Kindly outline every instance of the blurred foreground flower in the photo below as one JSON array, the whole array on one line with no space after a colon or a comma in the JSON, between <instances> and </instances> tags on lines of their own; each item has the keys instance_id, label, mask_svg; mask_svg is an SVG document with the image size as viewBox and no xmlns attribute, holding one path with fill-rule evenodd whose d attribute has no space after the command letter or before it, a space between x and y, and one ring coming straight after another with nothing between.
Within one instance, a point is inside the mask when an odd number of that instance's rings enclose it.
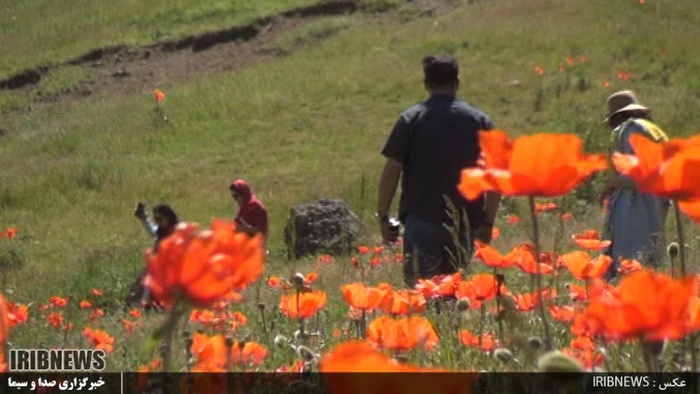
<instances>
[{"instance_id":1,"label":"blurred foreground flower","mask_svg":"<svg viewBox=\"0 0 700 394\"><path fill-rule=\"evenodd\" d=\"M431 323L425 318L420 316L406 317L399 319L393 319L387 316L381 316L371 322L368 330L367 337L368 342L379 348L405 352L413 349L419 346L424 346L427 350L431 350L438 344L439 339Z\"/></svg>"},{"instance_id":2,"label":"blurred foreground flower","mask_svg":"<svg viewBox=\"0 0 700 394\"><path fill-rule=\"evenodd\" d=\"M623 278L617 288L607 288L600 282L595 282L591 289L590 303L584 314L586 324L594 335L603 335L607 340L618 341L639 339L650 340L676 340L684 337L689 331L688 322L691 300L698 292L698 278L694 276L676 280L666 275L644 270L631 273Z\"/></svg>"},{"instance_id":3,"label":"blurred foreground flower","mask_svg":"<svg viewBox=\"0 0 700 394\"><path fill-rule=\"evenodd\" d=\"M472 392L477 376L475 372L455 373L443 373L452 371L433 368L423 368L399 363L380 352L376 351L366 342L353 341L340 344L323 357L320 363L320 369L331 393L356 394L418 393L467 394ZM358 374L333 372L363 372ZM439 375L433 375L427 372L442 373ZM388 373L367 373L369 372L390 372ZM408 374L396 374L396 373L408 372Z\"/></svg>"},{"instance_id":4,"label":"blurred foreground flower","mask_svg":"<svg viewBox=\"0 0 700 394\"><path fill-rule=\"evenodd\" d=\"M160 244L158 254L147 250L148 269L147 284L157 300L164 303L172 303L178 295L196 305L205 307L233 292L244 289L248 284L259 278L263 271L264 255L261 235L252 237L242 232L237 232L233 221L218 219L213 221L210 230L198 232L195 224L181 223L172 235L168 237Z\"/></svg>"},{"instance_id":5,"label":"blurred foreground flower","mask_svg":"<svg viewBox=\"0 0 700 394\"><path fill-rule=\"evenodd\" d=\"M657 143L641 135L633 134L630 137L630 143L634 149L635 155L622 154L616 151L613 156L613 163L618 171L634 180L639 190L662 197L676 199L681 210L695 221L700 223L700 171L696 171L700 163L700 135L685 140L675 139L665 143Z\"/></svg>"},{"instance_id":6,"label":"blurred foreground flower","mask_svg":"<svg viewBox=\"0 0 700 394\"><path fill-rule=\"evenodd\" d=\"M607 162L604 155L586 155L582 153L583 143L579 137L571 134L541 134L522 136L512 141L503 130L480 131L480 145L483 151L485 168L468 168L462 171L461 180L458 189L469 200L474 200L486 191L495 191L507 196L534 196L551 197L565 195L590 175L607 167Z\"/></svg>"}]
</instances>

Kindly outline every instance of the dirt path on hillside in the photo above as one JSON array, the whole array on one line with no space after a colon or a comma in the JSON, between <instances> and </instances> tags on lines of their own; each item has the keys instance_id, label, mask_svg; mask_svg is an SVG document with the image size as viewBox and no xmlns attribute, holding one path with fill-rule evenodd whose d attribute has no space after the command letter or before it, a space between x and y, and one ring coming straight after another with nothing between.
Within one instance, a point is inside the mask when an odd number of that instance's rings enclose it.
<instances>
[{"instance_id":1,"label":"dirt path on hillside","mask_svg":"<svg viewBox=\"0 0 700 394\"><path fill-rule=\"evenodd\" d=\"M20 90L27 93L35 91L41 80L53 70L67 66L91 67L92 73L91 81L82 83L59 94L48 97L35 96L34 107L85 97L94 94L124 94L151 91L155 88L187 79L195 75L214 74L257 65L287 54L274 49L270 44L278 37L304 24L319 18L367 12L357 0L335 0L321 3L317 5L290 10L277 15L261 17L250 24L141 47L116 46L96 49L76 58L57 65L29 69L0 81L0 90ZM419 10L418 15L433 16L452 7L450 0L407 0ZM375 14L391 12L392 7L381 10L374 10Z\"/></svg>"}]
</instances>

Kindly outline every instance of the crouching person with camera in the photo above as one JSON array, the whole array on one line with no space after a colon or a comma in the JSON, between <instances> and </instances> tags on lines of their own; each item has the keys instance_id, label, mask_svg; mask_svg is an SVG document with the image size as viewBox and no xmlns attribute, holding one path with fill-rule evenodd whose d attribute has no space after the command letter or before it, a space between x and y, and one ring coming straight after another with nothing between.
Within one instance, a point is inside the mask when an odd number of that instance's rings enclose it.
<instances>
[{"instance_id":1,"label":"crouching person with camera","mask_svg":"<svg viewBox=\"0 0 700 394\"><path fill-rule=\"evenodd\" d=\"M456 60L448 56L428 56L423 59L424 85L429 94L429 98L403 112L391 132L382 151L386 161L379 183L377 214L383 241L394 242L398 234L397 226L388 215L400 178L402 182L398 219L405 227L403 242L404 254L404 281L410 287L414 287L418 279L452 274L467 266L473 251L473 240L490 243L493 223L500 200L500 195L487 193L474 201L467 201L457 189L462 169L476 166L480 155L478 131L494 129L489 116L455 97L459 85L458 66Z\"/></svg>"}]
</instances>

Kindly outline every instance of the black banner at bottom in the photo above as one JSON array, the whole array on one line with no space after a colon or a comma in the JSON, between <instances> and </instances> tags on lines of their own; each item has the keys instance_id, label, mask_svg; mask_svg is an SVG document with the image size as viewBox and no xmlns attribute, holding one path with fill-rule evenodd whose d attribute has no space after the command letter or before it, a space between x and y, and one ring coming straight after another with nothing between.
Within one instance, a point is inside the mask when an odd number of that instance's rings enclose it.
<instances>
[{"instance_id":1,"label":"black banner at bottom","mask_svg":"<svg viewBox=\"0 0 700 394\"><path fill-rule=\"evenodd\" d=\"M538 373L325 373L292 374L288 373L138 373L133 372L115 373L11 373L0 374L0 393L32 393L87 392L109 394L221 394L229 393L242 394L312 393L349 394L433 394L502 394L506 393L529 394L550 393L554 394L653 393L700 393L700 374L684 373L641 374L606 374L592 373L570 374Z\"/></svg>"}]
</instances>

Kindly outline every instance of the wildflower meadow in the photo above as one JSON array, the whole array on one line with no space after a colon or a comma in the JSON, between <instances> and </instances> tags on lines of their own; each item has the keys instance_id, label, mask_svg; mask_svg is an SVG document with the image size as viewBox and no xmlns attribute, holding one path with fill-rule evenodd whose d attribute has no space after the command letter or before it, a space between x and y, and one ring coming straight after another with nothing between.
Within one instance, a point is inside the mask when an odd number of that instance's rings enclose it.
<instances>
[{"instance_id":1,"label":"wildflower meadow","mask_svg":"<svg viewBox=\"0 0 700 394\"><path fill-rule=\"evenodd\" d=\"M231 385L220 372L280 374L295 377L322 372L332 393L416 392L416 387L456 393L475 382L475 374L450 374L420 383L392 376L385 386L338 372L697 372L700 323L699 243L700 207L700 118L697 112L700 62L687 57L695 42L669 25L672 20L687 31L700 32L692 1L496 1L424 2L359 1L358 11L336 16L280 17L257 31L257 46L230 62L230 69L185 71L175 80L177 58L160 61L175 48L132 59L126 53L103 78L101 64L56 66L87 47L114 43L113 29L126 29L133 48L247 21L255 15L279 12L280 4L255 10L241 1L238 17L217 17L224 4L154 3L155 10L103 12L104 25L78 45L58 45L35 56L53 67L36 86L0 90L0 160L0 342L0 370L7 372L10 349L99 349L106 353L105 372L141 372L145 388L149 374L186 371L202 377L179 387L182 393L228 393ZM374 213L380 146L400 108L422 97L418 58L425 52L453 52L463 65L461 95L493 114L498 129L479 132L482 157L479 167L463 169L457 188L469 201L490 190L503 196L491 244L475 242L473 257L453 275L420 279L413 289L403 283L404 258L401 237L393 244L380 243ZM665 260L656 267L631 259L614 262L601 252L611 244L600 232L604 208L595 202L603 177L614 170L634 180L640 190L668 199L671 205L664 236ZM348 200L366 227L350 255L319 254L295 260L287 259L281 233L291 204L332 196ZM607 126L601 123L607 95L625 86L634 88L672 139L660 145L632 136L635 155L607 154ZM249 179L270 211L272 234L268 241L237 231L226 182L238 177ZM155 253L129 209L144 196L173 203L183 220ZM124 307L127 288L145 266L146 285L160 304L156 309ZM12 61L0 64L4 78L34 63L14 46ZM607 8L657 27L653 32L638 31L638 25L620 27ZM56 41L68 42L79 33L56 17ZM119 86L115 80L127 79L152 63L151 77ZM27 19L31 6L7 6L7 13ZM79 81L57 71L81 67ZM164 20L159 32L143 27ZM618 276L605 277L615 262ZM288 8L310 4L288 0ZM178 56L207 56L191 50ZM59 87L48 94L48 80ZM77 98L81 88L93 92Z\"/></svg>"}]
</instances>

